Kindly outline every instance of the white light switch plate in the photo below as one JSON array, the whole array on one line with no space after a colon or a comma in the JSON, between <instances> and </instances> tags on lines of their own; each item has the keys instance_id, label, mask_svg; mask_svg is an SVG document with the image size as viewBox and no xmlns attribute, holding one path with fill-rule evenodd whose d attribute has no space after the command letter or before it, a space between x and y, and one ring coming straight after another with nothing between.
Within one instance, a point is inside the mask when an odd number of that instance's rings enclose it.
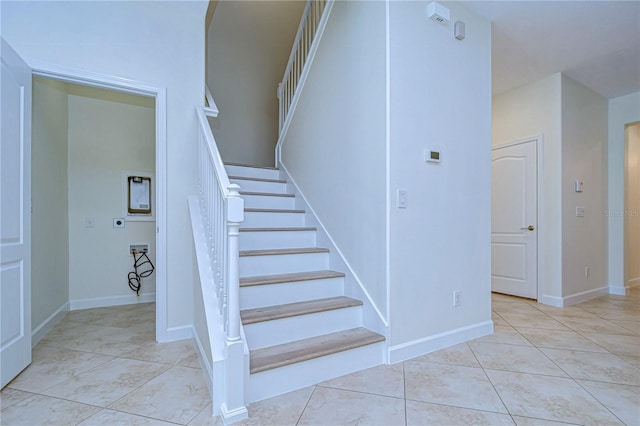
<instances>
[{"instance_id":1,"label":"white light switch plate","mask_svg":"<svg viewBox=\"0 0 640 426\"><path fill-rule=\"evenodd\" d=\"M576 214L575 212L576 217L584 217L585 215L585 208L583 207L576 207Z\"/></svg>"}]
</instances>

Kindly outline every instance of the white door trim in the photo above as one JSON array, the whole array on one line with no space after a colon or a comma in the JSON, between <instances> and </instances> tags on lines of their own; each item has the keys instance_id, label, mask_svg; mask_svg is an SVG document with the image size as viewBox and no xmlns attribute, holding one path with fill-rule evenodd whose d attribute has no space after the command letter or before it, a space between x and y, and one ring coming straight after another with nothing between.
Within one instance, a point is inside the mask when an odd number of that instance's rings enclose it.
<instances>
[{"instance_id":1,"label":"white door trim","mask_svg":"<svg viewBox=\"0 0 640 426\"><path fill-rule=\"evenodd\" d=\"M167 184L166 180L167 172L167 153L166 116L167 112L166 97L166 88L159 87L136 81L115 76L105 75L32 60L25 58L26 63L31 67L33 75L77 84L155 98L155 110L156 190L156 272L156 341L163 342L169 340L167 322L167 248L166 241L167 235L166 216Z\"/></svg>"},{"instance_id":2,"label":"white door trim","mask_svg":"<svg viewBox=\"0 0 640 426\"><path fill-rule=\"evenodd\" d=\"M492 151L503 148L535 141L536 145L537 157L536 171L537 177L537 224L538 228L537 237L537 298L538 302L544 303L544 290L545 286L544 273L544 257L542 256L544 244L544 232L545 228L543 187L544 177L543 173L544 169L543 165L544 143L544 138L542 133L531 136L502 143L492 146Z\"/></svg>"}]
</instances>

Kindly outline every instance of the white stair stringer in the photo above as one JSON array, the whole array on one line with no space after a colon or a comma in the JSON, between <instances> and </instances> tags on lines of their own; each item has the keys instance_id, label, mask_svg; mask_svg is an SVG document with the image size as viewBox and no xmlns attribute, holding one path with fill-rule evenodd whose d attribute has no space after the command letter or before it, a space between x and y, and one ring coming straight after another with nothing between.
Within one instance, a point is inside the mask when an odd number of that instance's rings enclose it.
<instances>
[{"instance_id":1,"label":"white stair stringer","mask_svg":"<svg viewBox=\"0 0 640 426\"><path fill-rule=\"evenodd\" d=\"M250 372L247 378L246 403L250 403L384 363L386 359L385 336L367 329L361 298L345 297L346 278L342 269L332 270L331 251L317 244L317 228L308 226L308 213L297 206L296 195L286 192L291 187L277 169L236 165L226 165L231 182L241 185L240 195L245 199L245 219L240 228L240 257L239 261L241 317L249 355Z\"/></svg>"}]
</instances>

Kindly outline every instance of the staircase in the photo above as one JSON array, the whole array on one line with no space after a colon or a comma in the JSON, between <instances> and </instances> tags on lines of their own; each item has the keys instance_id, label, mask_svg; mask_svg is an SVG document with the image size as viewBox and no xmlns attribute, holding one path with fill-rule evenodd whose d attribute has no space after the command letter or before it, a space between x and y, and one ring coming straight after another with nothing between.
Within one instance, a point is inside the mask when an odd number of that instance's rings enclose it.
<instances>
[{"instance_id":1,"label":"staircase","mask_svg":"<svg viewBox=\"0 0 640 426\"><path fill-rule=\"evenodd\" d=\"M316 246L316 228L305 226L305 211L296 208L296 195L289 193L286 180L281 179L278 169L227 163L225 167L230 181L240 186L245 205L245 218L241 225L239 242L240 314L249 350L250 367L247 394L247 403L263 399L383 363L384 337L363 327L363 302L344 295L345 273L329 269L329 249Z\"/></svg>"}]
</instances>

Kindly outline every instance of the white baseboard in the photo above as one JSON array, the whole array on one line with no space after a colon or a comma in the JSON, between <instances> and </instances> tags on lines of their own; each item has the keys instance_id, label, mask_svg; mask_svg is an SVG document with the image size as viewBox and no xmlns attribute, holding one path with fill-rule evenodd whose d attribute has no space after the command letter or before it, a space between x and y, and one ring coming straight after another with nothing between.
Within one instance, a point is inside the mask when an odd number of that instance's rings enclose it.
<instances>
[{"instance_id":1,"label":"white baseboard","mask_svg":"<svg viewBox=\"0 0 640 426\"><path fill-rule=\"evenodd\" d=\"M165 336L165 340L162 341L163 343L183 340L193 338L195 334L193 331L193 325L185 325L187 326L171 327L166 330Z\"/></svg>"},{"instance_id":2,"label":"white baseboard","mask_svg":"<svg viewBox=\"0 0 640 426\"><path fill-rule=\"evenodd\" d=\"M148 293L137 296L135 294L127 295L105 297L70 300L70 311L78 310L125 305L141 303L156 302L156 293Z\"/></svg>"},{"instance_id":3,"label":"white baseboard","mask_svg":"<svg viewBox=\"0 0 640 426\"><path fill-rule=\"evenodd\" d=\"M609 285L608 290L609 294L626 296L625 295L629 294L630 289L635 287L640 286L640 277L628 280L625 286L619 286Z\"/></svg>"},{"instance_id":4,"label":"white baseboard","mask_svg":"<svg viewBox=\"0 0 640 426\"><path fill-rule=\"evenodd\" d=\"M32 332L31 342L33 347L49 332L58 324L69 310L69 302L66 302L52 314L35 328Z\"/></svg>"},{"instance_id":5,"label":"white baseboard","mask_svg":"<svg viewBox=\"0 0 640 426\"><path fill-rule=\"evenodd\" d=\"M543 295L541 299L537 302L547 305L555 307L563 307L564 302L562 297L551 296L547 295Z\"/></svg>"},{"instance_id":6,"label":"white baseboard","mask_svg":"<svg viewBox=\"0 0 640 426\"><path fill-rule=\"evenodd\" d=\"M482 322L441 333L390 347L389 352L389 362L392 364L403 361L470 340L492 334L494 331L493 321L489 321Z\"/></svg>"},{"instance_id":7,"label":"white baseboard","mask_svg":"<svg viewBox=\"0 0 640 426\"><path fill-rule=\"evenodd\" d=\"M602 287L582 292L576 293L572 295L563 297L563 303L562 307L566 307L577 304L582 302L587 301L600 296L609 293L609 286L602 286Z\"/></svg>"},{"instance_id":8,"label":"white baseboard","mask_svg":"<svg viewBox=\"0 0 640 426\"><path fill-rule=\"evenodd\" d=\"M608 288L608 293L614 295L619 295L623 296L627 295L630 288L629 286L623 286L625 287L619 286L614 286L610 285Z\"/></svg>"}]
</instances>

